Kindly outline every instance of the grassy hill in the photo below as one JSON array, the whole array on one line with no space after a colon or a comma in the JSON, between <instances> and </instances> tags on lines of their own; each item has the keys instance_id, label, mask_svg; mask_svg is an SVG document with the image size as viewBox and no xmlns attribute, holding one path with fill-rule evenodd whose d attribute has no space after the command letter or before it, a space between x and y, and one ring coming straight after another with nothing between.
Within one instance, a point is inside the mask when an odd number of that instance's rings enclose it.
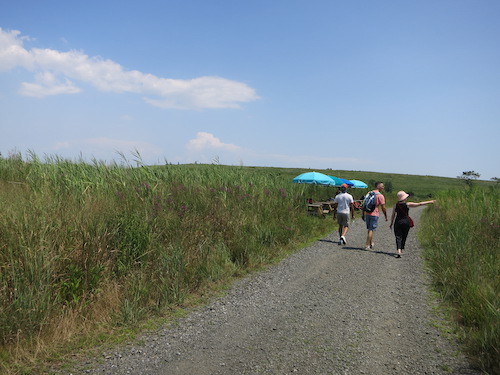
<instances>
[{"instance_id":1,"label":"grassy hill","mask_svg":"<svg viewBox=\"0 0 500 375\"><path fill-rule=\"evenodd\" d=\"M466 186L463 180L457 178L388 173L379 172L321 169L288 168L268 167L248 167L220 166L224 168L239 168L246 173L260 175L266 175L272 178L290 181L299 174L314 171L330 175L347 179L355 179L360 180L368 184L370 189L376 181L381 181L385 183L386 187L386 198L390 204L393 202L398 191L403 190L409 193L415 199L420 200L435 196L437 192L445 191L449 189L464 189ZM478 186L493 186L497 183L490 181L479 180L474 182ZM190 164L177 166L180 168L203 168L202 164ZM367 191L364 189L352 189L351 192L356 198Z\"/></svg>"}]
</instances>

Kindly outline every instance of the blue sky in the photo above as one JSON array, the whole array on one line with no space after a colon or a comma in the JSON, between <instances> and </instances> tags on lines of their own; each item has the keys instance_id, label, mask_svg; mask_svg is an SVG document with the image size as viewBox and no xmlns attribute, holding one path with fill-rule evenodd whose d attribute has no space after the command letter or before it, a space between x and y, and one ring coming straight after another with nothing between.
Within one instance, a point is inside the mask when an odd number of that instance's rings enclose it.
<instances>
[{"instance_id":1,"label":"blue sky","mask_svg":"<svg viewBox=\"0 0 500 375\"><path fill-rule=\"evenodd\" d=\"M40 156L55 155L73 159L94 158L109 161L138 150L146 164L213 162L234 165L356 170L455 177L473 169L484 179L500 176L499 149L500 127L500 2L496 0L357 0L273 0L93 1L78 2L9 0L0 3L0 151L6 157L12 150L25 154L29 149Z\"/></svg>"}]
</instances>

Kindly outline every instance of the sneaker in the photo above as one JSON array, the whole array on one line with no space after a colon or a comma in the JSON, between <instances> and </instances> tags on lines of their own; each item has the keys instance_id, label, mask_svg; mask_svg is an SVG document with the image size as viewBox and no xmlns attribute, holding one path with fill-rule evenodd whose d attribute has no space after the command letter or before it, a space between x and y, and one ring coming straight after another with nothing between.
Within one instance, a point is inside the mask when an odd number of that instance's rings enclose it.
<instances>
[{"instance_id":1,"label":"sneaker","mask_svg":"<svg viewBox=\"0 0 500 375\"><path fill-rule=\"evenodd\" d=\"M338 245L342 245L342 238L340 237L338 241Z\"/></svg>"},{"instance_id":2,"label":"sneaker","mask_svg":"<svg viewBox=\"0 0 500 375\"><path fill-rule=\"evenodd\" d=\"M345 245L347 243L345 237L343 236L341 236L340 239L343 243Z\"/></svg>"},{"instance_id":3,"label":"sneaker","mask_svg":"<svg viewBox=\"0 0 500 375\"><path fill-rule=\"evenodd\" d=\"M367 246L366 245L365 250L370 250L371 248L371 246Z\"/></svg>"}]
</instances>

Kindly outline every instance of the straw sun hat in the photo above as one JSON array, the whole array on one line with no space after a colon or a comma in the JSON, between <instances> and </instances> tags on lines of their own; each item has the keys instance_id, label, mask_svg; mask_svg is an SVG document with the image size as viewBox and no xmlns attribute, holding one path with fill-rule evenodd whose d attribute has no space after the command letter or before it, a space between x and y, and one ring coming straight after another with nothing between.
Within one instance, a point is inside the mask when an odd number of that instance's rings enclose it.
<instances>
[{"instance_id":1,"label":"straw sun hat","mask_svg":"<svg viewBox=\"0 0 500 375\"><path fill-rule=\"evenodd\" d=\"M398 201L402 201L408 198L409 197L409 193L408 195L407 193L403 191L400 191L397 193L397 197Z\"/></svg>"}]
</instances>

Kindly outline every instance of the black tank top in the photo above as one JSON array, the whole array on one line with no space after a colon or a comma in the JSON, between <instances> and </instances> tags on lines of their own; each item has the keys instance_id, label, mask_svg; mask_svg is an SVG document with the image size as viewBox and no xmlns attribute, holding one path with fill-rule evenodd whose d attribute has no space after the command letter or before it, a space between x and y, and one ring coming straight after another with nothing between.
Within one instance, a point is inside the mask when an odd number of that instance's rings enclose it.
<instances>
[{"instance_id":1,"label":"black tank top","mask_svg":"<svg viewBox=\"0 0 500 375\"><path fill-rule=\"evenodd\" d=\"M409 221L408 218L409 209L406 203L399 203L399 201L396 205L396 221L407 220Z\"/></svg>"}]
</instances>

